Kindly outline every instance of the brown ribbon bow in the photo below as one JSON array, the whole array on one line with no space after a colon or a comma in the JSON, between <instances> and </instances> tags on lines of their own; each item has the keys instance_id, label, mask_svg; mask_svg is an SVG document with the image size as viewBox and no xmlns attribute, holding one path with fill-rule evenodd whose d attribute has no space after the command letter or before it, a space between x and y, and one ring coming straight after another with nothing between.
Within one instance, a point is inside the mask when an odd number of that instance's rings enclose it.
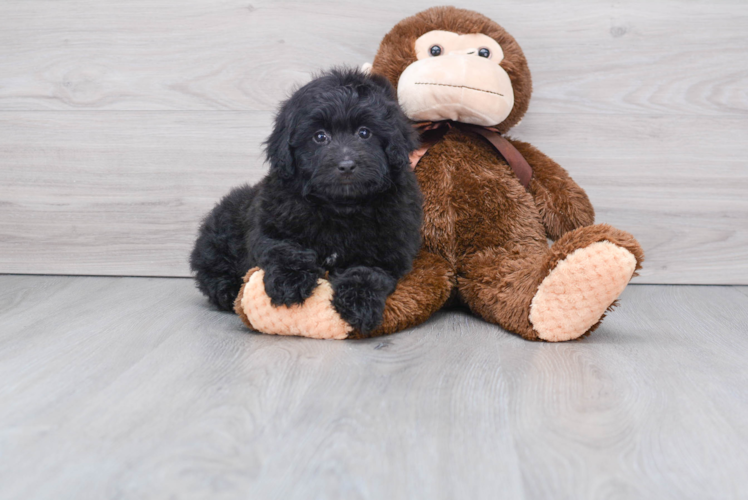
<instances>
[{"instance_id":1,"label":"brown ribbon bow","mask_svg":"<svg viewBox=\"0 0 748 500\"><path fill-rule=\"evenodd\" d=\"M501 155L507 162L519 179L522 185L527 189L532 178L533 172L532 168L519 151L494 128L484 127L456 122L445 121L441 122L423 122L415 125L422 135L422 147L414 151L410 155L411 166L414 170L421 159L431 147L440 141L452 126L462 128L477 133L486 139Z\"/></svg>"}]
</instances>

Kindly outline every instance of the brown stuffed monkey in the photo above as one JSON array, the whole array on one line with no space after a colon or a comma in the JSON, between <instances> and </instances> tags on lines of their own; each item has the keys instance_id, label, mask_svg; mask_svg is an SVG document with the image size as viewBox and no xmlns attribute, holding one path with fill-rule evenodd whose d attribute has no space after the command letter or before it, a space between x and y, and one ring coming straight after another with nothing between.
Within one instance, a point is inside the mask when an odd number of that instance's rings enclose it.
<instances>
[{"instance_id":1,"label":"brown stuffed monkey","mask_svg":"<svg viewBox=\"0 0 748 500\"><path fill-rule=\"evenodd\" d=\"M423 148L412 157L424 198L423 246L410 274L403 278L387 301L382 324L373 334L389 334L421 323L449 301L467 305L473 313L529 340L561 341L575 339L595 329L641 265L644 255L637 241L629 234L605 224L594 225L594 211L586 195L563 168L528 143L502 138L502 134L518 123L528 108L531 92L531 77L524 54L514 38L497 24L479 13L450 7L434 7L401 21L383 38L371 70L387 77L397 90L399 102L407 114L422 130ZM313 296L300 306L273 308L265 295L260 270L249 271L236 303L236 311L248 326L266 333L291 334L320 338L352 338L360 335L338 317L330 303L330 286L322 279ZM549 249L547 238L555 241Z\"/></svg>"}]
</instances>

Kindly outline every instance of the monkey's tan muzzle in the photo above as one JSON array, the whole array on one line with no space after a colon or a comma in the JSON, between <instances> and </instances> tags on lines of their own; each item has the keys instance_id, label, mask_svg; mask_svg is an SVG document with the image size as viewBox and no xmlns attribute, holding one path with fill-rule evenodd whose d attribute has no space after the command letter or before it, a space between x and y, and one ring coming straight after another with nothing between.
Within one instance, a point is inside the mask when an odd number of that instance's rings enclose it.
<instances>
[{"instance_id":1,"label":"monkey's tan muzzle","mask_svg":"<svg viewBox=\"0 0 748 500\"><path fill-rule=\"evenodd\" d=\"M398 83L398 99L407 116L414 121L433 121L450 120L483 126L494 126L504 121L510 113L514 104L514 94L509 76L503 68L494 62L486 59L458 54L448 54L443 56L418 60L409 66L402 74Z\"/></svg>"}]
</instances>

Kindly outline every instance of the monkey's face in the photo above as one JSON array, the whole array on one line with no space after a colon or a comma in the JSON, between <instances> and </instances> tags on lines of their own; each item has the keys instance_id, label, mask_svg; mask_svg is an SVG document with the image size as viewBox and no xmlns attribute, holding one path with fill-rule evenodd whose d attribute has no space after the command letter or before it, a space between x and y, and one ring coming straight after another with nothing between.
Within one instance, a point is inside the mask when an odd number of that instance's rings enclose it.
<instances>
[{"instance_id":1,"label":"monkey's face","mask_svg":"<svg viewBox=\"0 0 748 500\"><path fill-rule=\"evenodd\" d=\"M483 126L491 126L503 122L511 113L514 103L514 94L510 77L500 64L504 58L504 53L500 45L491 37L478 33L463 35L448 31L432 30L416 39L415 46L417 60L403 71L397 85L398 99L407 116L413 121L430 121L451 120Z\"/></svg>"}]
</instances>

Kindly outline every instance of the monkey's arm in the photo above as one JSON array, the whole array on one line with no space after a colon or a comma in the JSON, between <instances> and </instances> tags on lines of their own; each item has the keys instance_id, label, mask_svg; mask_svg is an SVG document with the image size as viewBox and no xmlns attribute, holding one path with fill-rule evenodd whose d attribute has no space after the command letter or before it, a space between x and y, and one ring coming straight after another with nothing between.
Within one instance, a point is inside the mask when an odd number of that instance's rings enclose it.
<instances>
[{"instance_id":1,"label":"monkey's arm","mask_svg":"<svg viewBox=\"0 0 748 500\"><path fill-rule=\"evenodd\" d=\"M594 224L594 210L584 190L569 176L568 172L554 161L528 143L512 140L510 141L524 157L533 169L533 176L529 186L529 190L541 215L548 238L556 240L566 233L577 228Z\"/></svg>"}]
</instances>

